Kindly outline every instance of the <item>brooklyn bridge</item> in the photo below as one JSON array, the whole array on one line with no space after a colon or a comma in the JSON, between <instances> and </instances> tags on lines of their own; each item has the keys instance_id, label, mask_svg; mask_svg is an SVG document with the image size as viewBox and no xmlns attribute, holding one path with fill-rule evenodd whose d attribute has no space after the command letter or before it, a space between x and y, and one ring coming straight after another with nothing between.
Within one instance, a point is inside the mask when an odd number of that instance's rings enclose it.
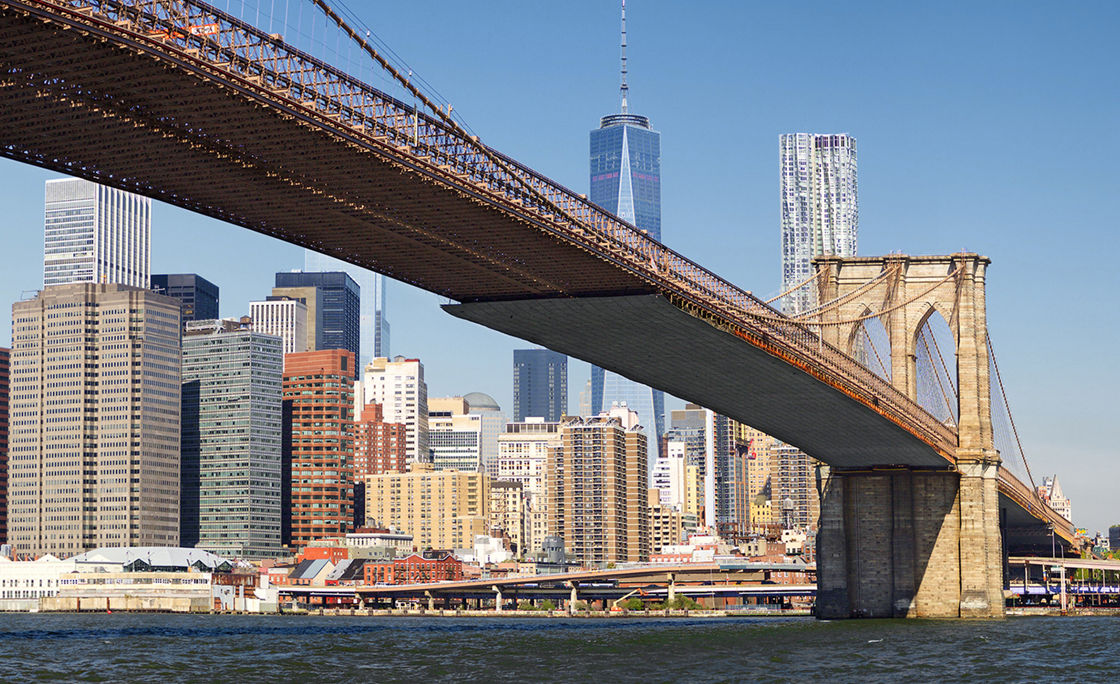
<instances>
[{"instance_id":1,"label":"brooklyn bridge","mask_svg":"<svg viewBox=\"0 0 1120 684\"><path fill-rule=\"evenodd\" d=\"M1073 527L1036 497L1023 452L996 443L992 399L1002 394L987 327L985 288L989 259L977 254L819 259L810 281L820 305L802 316L790 317L527 166L490 148L426 95L323 2L312 1L342 35L382 68L413 101L406 103L247 22L206 3L181 0L0 0L0 150L9 158L138 193L333 256L446 297L448 313L574 356L709 408L791 443L822 463L817 612L822 616L1001 616L1007 557L1073 543ZM918 400L923 358L943 370L946 414L935 415ZM956 349L932 352L921 333L934 315L947 321ZM888 348L860 354L867 327L874 322L885 328Z\"/></svg>"}]
</instances>

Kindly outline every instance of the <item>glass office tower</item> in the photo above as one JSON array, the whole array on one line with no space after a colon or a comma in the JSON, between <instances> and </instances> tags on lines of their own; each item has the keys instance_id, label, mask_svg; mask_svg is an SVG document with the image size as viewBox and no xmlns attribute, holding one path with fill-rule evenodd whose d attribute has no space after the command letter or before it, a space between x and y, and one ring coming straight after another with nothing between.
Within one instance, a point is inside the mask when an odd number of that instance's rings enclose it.
<instances>
[{"instance_id":1,"label":"glass office tower","mask_svg":"<svg viewBox=\"0 0 1120 684\"><path fill-rule=\"evenodd\" d=\"M602 117L600 127L590 132L590 200L606 210L633 224L657 240L661 240L660 184L661 172L660 133L652 129L648 118L628 112L625 58L625 18L623 14L622 50L623 59L620 113ZM610 409L613 403L624 403L639 415L639 421L646 431L650 464L656 462L659 453L660 437L664 432L664 393L592 365L591 374L591 408L594 415Z\"/></svg>"},{"instance_id":2,"label":"glass office tower","mask_svg":"<svg viewBox=\"0 0 1120 684\"><path fill-rule=\"evenodd\" d=\"M514 397L514 422L520 422L529 417L540 417L547 421L558 421L568 414L567 377L567 357L560 353L544 349L520 349L514 351L513 393Z\"/></svg>"},{"instance_id":3,"label":"glass office tower","mask_svg":"<svg viewBox=\"0 0 1120 684\"><path fill-rule=\"evenodd\" d=\"M822 256L852 257L856 255L858 239L858 184L856 139L849 135L796 133L780 135L780 174L782 257L782 291L786 292L813 276L812 258ZM806 286L789 292L782 300L782 311L791 315L807 311L816 305L816 287Z\"/></svg>"},{"instance_id":4,"label":"glass office tower","mask_svg":"<svg viewBox=\"0 0 1120 684\"><path fill-rule=\"evenodd\" d=\"M340 271L348 273L359 286L361 294L360 317L361 341L358 364L359 369L373 358L390 356L390 327L386 314L386 280L385 276L326 255L309 250L305 250L304 272L315 272Z\"/></svg>"},{"instance_id":5,"label":"glass office tower","mask_svg":"<svg viewBox=\"0 0 1120 684\"><path fill-rule=\"evenodd\" d=\"M184 324L191 321L214 320L219 319L219 287L197 274L153 274L151 278L151 288L157 292L178 299L182 305L182 320Z\"/></svg>"},{"instance_id":6,"label":"glass office tower","mask_svg":"<svg viewBox=\"0 0 1120 684\"><path fill-rule=\"evenodd\" d=\"M275 277L275 286L272 291L273 297L287 297L302 300L308 308L308 326L309 350L345 349L353 352L356 358L361 351L361 292L358 283L345 271L329 272L278 272Z\"/></svg>"},{"instance_id":7,"label":"glass office tower","mask_svg":"<svg viewBox=\"0 0 1120 684\"><path fill-rule=\"evenodd\" d=\"M77 178L48 179L45 186L44 286L78 283L115 283L148 289L150 282L150 260L151 200L145 197Z\"/></svg>"}]
</instances>

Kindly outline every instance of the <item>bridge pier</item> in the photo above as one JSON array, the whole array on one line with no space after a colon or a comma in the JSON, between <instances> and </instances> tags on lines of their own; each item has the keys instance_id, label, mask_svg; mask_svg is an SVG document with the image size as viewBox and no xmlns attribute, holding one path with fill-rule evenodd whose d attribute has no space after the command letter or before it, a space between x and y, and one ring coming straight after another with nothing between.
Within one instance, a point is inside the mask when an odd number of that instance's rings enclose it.
<instances>
[{"instance_id":1,"label":"bridge pier","mask_svg":"<svg viewBox=\"0 0 1120 684\"><path fill-rule=\"evenodd\" d=\"M865 470L844 470L820 466L817 483L821 490L821 511L818 538L818 617L828 619L856 617L1001 617L1004 613L1002 582L1003 566L998 497L998 459L965 460L962 453L957 472L902 467Z\"/></svg>"}]
</instances>

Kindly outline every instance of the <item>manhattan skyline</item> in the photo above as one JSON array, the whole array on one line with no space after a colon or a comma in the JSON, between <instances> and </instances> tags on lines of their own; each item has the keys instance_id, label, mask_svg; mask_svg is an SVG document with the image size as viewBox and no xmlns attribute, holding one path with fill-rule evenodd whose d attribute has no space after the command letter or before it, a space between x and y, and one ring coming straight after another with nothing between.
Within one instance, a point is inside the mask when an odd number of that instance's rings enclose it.
<instances>
[{"instance_id":1,"label":"manhattan skyline","mask_svg":"<svg viewBox=\"0 0 1120 684\"><path fill-rule=\"evenodd\" d=\"M669 245L739 285L763 295L777 293L780 279L777 135L795 130L846 131L861 140L861 253L946 253L968 248L993 258L988 295L992 335L1028 456L1036 473L1058 471L1079 523L1095 530L1116 521L1108 485L1120 476L1107 426L1115 375L1106 345L1117 331L1103 296L1117 280L1110 269L1085 262L1078 252L1056 259L1055 243L1108 252L1117 247L1116 220L1101 199L1116 191L1105 163L1120 146L1113 124L1118 114L1109 66L1107 26L1116 25L1117 9L1102 3L1068 10L969 8L949 17L925 9L889 6L723 7L719 12L681 13L675 4L638 2L630 4L632 108L652 118L665 136L664 232ZM617 7L612 3L548 7L514 6L502 13L485 13L441 3L429 31L409 31L416 16L404 7L359 12L392 47L445 93L484 141L581 193L586 191L585 134L616 99ZM302 266L301 249L153 202L152 272L198 273L222 287L222 316L247 314L249 301L267 296L274 272ZM483 391L511 410L510 350L526 343L454 320L438 310L439 297L393 284L393 352L423 359L434 397ZM6 242L0 285L4 307L0 346L10 340L10 304L41 285L43 181L58 175L12 162L1 162ZM784 54L781 28L795 23L806 28L804 54ZM587 376L587 364L573 361L569 388L577 394ZM470 25L495 37L465 48ZM828 36L855 33L838 58ZM951 52L941 40L948 34L955 39ZM734 123L734 134L716 124Z\"/></svg>"}]
</instances>

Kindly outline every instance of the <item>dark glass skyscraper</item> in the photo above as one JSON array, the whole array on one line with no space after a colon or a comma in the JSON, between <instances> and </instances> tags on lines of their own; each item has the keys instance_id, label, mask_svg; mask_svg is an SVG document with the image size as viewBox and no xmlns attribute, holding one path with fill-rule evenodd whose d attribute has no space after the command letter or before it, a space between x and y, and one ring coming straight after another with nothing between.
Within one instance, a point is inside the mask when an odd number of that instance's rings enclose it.
<instances>
[{"instance_id":1,"label":"dark glass skyscraper","mask_svg":"<svg viewBox=\"0 0 1120 684\"><path fill-rule=\"evenodd\" d=\"M315 325L314 346L309 345L310 350L346 349L353 352L356 358L361 352L361 299L360 288L353 278L344 272L305 272L281 272L276 274L274 294L284 294L292 296L296 288L314 288L318 290L317 296L306 302L309 308L308 326Z\"/></svg>"},{"instance_id":2,"label":"dark glass skyscraper","mask_svg":"<svg viewBox=\"0 0 1120 684\"><path fill-rule=\"evenodd\" d=\"M181 301L182 319L183 323L200 320L213 320L219 318L219 287L197 274L156 274L151 276L151 288L158 293L173 297Z\"/></svg>"},{"instance_id":3,"label":"dark glass skyscraper","mask_svg":"<svg viewBox=\"0 0 1120 684\"><path fill-rule=\"evenodd\" d=\"M602 117L599 128L590 132L590 201L641 229L657 240L661 240L660 180L661 176L660 133L652 129L648 117L629 113L626 57L625 3L622 5L622 53L621 112ZM630 409L636 411L647 435L647 450L650 464L654 463L659 453L660 436L665 432L663 393L593 365L591 371L591 410L596 414L609 409L614 402L625 402Z\"/></svg>"},{"instance_id":4,"label":"dark glass skyscraper","mask_svg":"<svg viewBox=\"0 0 1120 684\"><path fill-rule=\"evenodd\" d=\"M541 417L550 422L558 421L567 414L567 357L560 353L545 349L529 349L525 350L514 350L513 392L514 396L514 422L521 422L527 417Z\"/></svg>"},{"instance_id":5,"label":"dark glass skyscraper","mask_svg":"<svg viewBox=\"0 0 1120 684\"><path fill-rule=\"evenodd\" d=\"M390 357L390 326L387 315L387 280L385 276L326 255L305 249L304 272L328 272L343 271L350 275L359 285L361 294L361 334L363 350L358 359L359 369L375 357Z\"/></svg>"}]
</instances>

